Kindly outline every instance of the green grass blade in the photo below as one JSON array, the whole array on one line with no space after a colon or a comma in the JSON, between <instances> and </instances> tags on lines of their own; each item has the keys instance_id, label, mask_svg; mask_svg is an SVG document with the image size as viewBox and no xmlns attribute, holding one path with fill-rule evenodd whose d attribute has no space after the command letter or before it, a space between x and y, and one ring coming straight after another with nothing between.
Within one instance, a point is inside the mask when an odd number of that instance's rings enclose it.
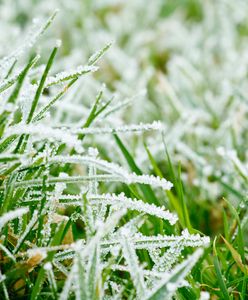
<instances>
[{"instance_id":1,"label":"green grass blade","mask_svg":"<svg viewBox=\"0 0 248 300\"><path fill-rule=\"evenodd\" d=\"M23 84L25 78L29 70L36 64L40 57L39 54L29 61L29 62L25 68L22 72L19 77L15 88L11 94L8 100L9 103L14 103L16 100L19 94L21 88Z\"/></svg>"},{"instance_id":2,"label":"green grass blade","mask_svg":"<svg viewBox=\"0 0 248 300\"><path fill-rule=\"evenodd\" d=\"M105 47L94 54L89 58L88 63L89 66L93 65L107 52L110 47L111 47L112 43L108 43Z\"/></svg>"},{"instance_id":3,"label":"green grass blade","mask_svg":"<svg viewBox=\"0 0 248 300\"><path fill-rule=\"evenodd\" d=\"M39 84L33 101L31 107L30 111L27 118L27 122L25 123L29 124L32 121L33 115L37 106L39 99L43 90L44 85L49 71L52 66L54 59L58 49L58 47L54 47L54 48L50 56L43 74Z\"/></svg>"},{"instance_id":4,"label":"green grass blade","mask_svg":"<svg viewBox=\"0 0 248 300\"><path fill-rule=\"evenodd\" d=\"M229 300L230 298L229 294L227 290L226 284L225 284L223 276L221 272L221 267L218 258L218 256L216 248L216 237L213 244L213 251L214 256L213 258L214 266L217 278L218 283L221 290L222 296L223 294L224 299Z\"/></svg>"},{"instance_id":5,"label":"green grass blade","mask_svg":"<svg viewBox=\"0 0 248 300\"><path fill-rule=\"evenodd\" d=\"M89 260L87 270L88 268L87 277L87 288L88 292L87 294L89 299L99 299L99 295L97 293L98 288L97 290L98 281L101 279L99 278L100 272L100 264L99 266L100 259L99 254L100 256L99 249L99 245L95 245L95 247Z\"/></svg>"},{"instance_id":6,"label":"green grass blade","mask_svg":"<svg viewBox=\"0 0 248 300\"><path fill-rule=\"evenodd\" d=\"M116 133L114 136L116 142L125 158L131 170L138 175L142 175L142 172L136 164L133 158ZM159 205L160 204L158 200L155 195L150 186L140 185L139 185L142 192L147 202L152 203Z\"/></svg>"},{"instance_id":7,"label":"green grass blade","mask_svg":"<svg viewBox=\"0 0 248 300\"><path fill-rule=\"evenodd\" d=\"M196 253L191 255L180 264L173 269L172 269L170 273L165 275L165 278L161 280L159 284L151 291L149 295L145 297L145 300L152 300L171 299L171 298L178 288L183 279L184 279L196 263L201 255L203 254L203 250L201 248L194 252Z\"/></svg>"},{"instance_id":8,"label":"green grass blade","mask_svg":"<svg viewBox=\"0 0 248 300\"><path fill-rule=\"evenodd\" d=\"M39 270L38 274L37 279L36 279L34 287L33 287L31 295L30 300L34 300L38 299L39 295L40 297L40 292L43 284L45 280L45 277L46 273L44 269L44 267L43 267Z\"/></svg>"},{"instance_id":9,"label":"green grass blade","mask_svg":"<svg viewBox=\"0 0 248 300\"><path fill-rule=\"evenodd\" d=\"M183 188L181 178L181 168L179 164L178 171L178 178L175 174L169 154L167 150L166 149L166 153L168 164L168 170L173 181L175 190L176 192L176 196L171 193L173 192L169 191L168 195L171 202L178 214L179 220L183 227L188 229L190 233L193 233L193 229L191 224L187 207L184 196Z\"/></svg>"},{"instance_id":10,"label":"green grass blade","mask_svg":"<svg viewBox=\"0 0 248 300\"><path fill-rule=\"evenodd\" d=\"M78 78L74 78L65 86L63 90L56 95L50 102L37 113L33 119L32 122L36 122L42 119L47 111L65 94L72 85L76 82Z\"/></svg>"}]
</instances>

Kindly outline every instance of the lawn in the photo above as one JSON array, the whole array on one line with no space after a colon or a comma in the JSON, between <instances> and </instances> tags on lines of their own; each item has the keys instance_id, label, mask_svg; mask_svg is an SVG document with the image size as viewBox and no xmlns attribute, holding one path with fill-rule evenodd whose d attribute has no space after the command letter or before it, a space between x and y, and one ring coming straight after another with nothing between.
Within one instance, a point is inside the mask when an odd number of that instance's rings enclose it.
<instances>
[{"instance_id":1,"label":"lawn","mask_svg":"<svg viewBox=\"0 0 248 300\"><path fill-rule=\"evenodd\" d=\"M247 212L248 154L247 150L248 130L248 2L244 0L156 0L152 1L136 0L0 0L0 279L0 299L111 300L117 299L167 300L248 299L248 216Z\"/></svg>"}]
</instances>

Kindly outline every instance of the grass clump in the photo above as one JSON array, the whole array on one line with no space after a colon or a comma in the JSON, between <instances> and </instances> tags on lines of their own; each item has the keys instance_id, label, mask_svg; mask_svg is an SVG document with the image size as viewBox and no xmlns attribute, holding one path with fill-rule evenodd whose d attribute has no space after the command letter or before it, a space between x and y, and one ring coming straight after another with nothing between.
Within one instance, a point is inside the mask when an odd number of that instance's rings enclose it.
<instances>
[{"instance_id":1,"label":"grass clump","mask_svg":"<svg viewBox=\"0 0 248 300\"><path fill-rule=\"evenodd\" d=\"M42 25L35 20L33 30L25 30L30 18L38 8L47 16L47 3L26 2L31 13L20 7L13 13L13 25L27 32L27 37L11 52L1 50L0 73L0 240L0 292L3 299L247 299L247 210L246 187L248 175L245 149L246 123L242 121L247 111L245 100L245 68L237 68L237 75L228 71L240 56L246 67L246 5L242 0L238 0L238 6L222 1L180 1L164 3L158 1L151 2L148 14L141 1L111 2L88 2L72 1L71 7L61 0L62 16L70 10L65 25L55 26L57 10ZM62 43L53 39L52 28L61 28ZM161 37L170 35L165 44ZM5 3L1 6L8 10L9 4ZM176 39L169 34L173 28ZM119 23L128 25L120 30ZM92 48L99 50L92 55ZM116 43L108 43L114 38Z\"/></svg>"}]
</instances>

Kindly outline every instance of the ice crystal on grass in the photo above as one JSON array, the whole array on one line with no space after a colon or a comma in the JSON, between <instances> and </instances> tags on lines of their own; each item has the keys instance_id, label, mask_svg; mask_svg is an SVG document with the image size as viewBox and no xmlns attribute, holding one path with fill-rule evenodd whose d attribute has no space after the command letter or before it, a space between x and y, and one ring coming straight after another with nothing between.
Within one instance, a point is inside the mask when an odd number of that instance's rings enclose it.
<instances>
[{"instance_id":1,"label":"ice crystal on grass","mask_svg":"<svg viewBox=\"0 0 248 300\"><path fill-rule=\"evenodd\" d=\"M62 71L64 64L57 63L56 55L60 45L56 45L50 53L45 66L38 66L38 55L17 69L14 64L8 75L1 74L0 92L4 104L1 104L0 141L0 160L1 164L0 189L0 219L1 239L0 250L8 264L1 269L1 280L3 294L8 298L8 291L13 287L13 295L18 295L21 283L28 282L24 290L33 300L45 295L53 299L102 299L116 296L115 291L121 299L131 285L133 298L159 299L161 294L163 298L173 296L178 288L186 284L185 278L203 251L198 249L184 261L182 257L182 251L191 252L190 248L206 247L209 243L209 238L195 233L191 225L180 233L181 227L185 228L179 204L174 206L180 213L171 212L168 199L173 196L173 183L166 179L158 172L142 172L131 153L122 142L122 138L126 136L138 144L151 135L162 143L161 132L165 134L165 126L155 118L145 123L135 120L127 125L119 115L119 109L128 106L130 100L112 104L113 95L108 88L102 90L95 96L87 79L83 74L95 72L99 68L95 65L110 47L109 43L90 57L84 66L72 67L71 71ZM9 61L16 60L22 65L26 58L20 59L24 49L29 49L48 26L54 17L54 14L42 28L24 46L2 60L2 68L9 69ZM182 69L189 67L193 74L187 85L192 80L199 82L201 78L196 70L180 59L175 67ZM13 279L7 267L16 268L18 274L24 273L27 278L26 282L22 277ZM181 137L180 129L176 128L171 134L171 140ZM185 153L195 159L198 157L182 144ZM192 127L196 119L191 118L185 126L185 131ZM81 87L83 80L90 93L85 94ZM122 153L128 164L123 163L118 150ZM170 97L174 99L176 95L171 86ZM86 96L89 100L82 105L81 98ZM156 164L150 155L155 171L157 171ZM128 273L123 277L117 275L122 272ZM149 148L141 146L144 153Z\"/></svg>"},{"instance_id":2,"label":"ice crystal on grass","mask_svg":"<svg viewBox=\"0 0 248 300\"><path fill-rule=\"evenodd\" d=\"M137 125L135 124L129 125L125 125L118 127L112 127L114 128L108 127L98 127L100 128L95 127L78 129L76 128L71 128L72 132L79 134L90 134L94 135L99 134L107 134L123 132L126 133L130 132L131 133L137 133L146 131L157 130L163 130L163 127L161 123L157 121L152 122L154 123L148 124L150 123L146 124L141 123Z\"/></svg>"},{"instance_id":3,"label":"ice crystal on grass","mask_svg":"<svg viewBox=\"0 0 248 300\"><path fill-rule=\"evenodd\" d=\"M60 84L58 83L62 83L65 81L76 78L88 73L94 72L98 70L98 67L90 66L78 66L76 70L59 73L52 77L48 77L46 81L45 86L47 88L53 85Z\"/></svg>"},{"instance_id":4,"label":"ice crystal on grass","mask_svg":"<svg viewBox=\"0 0 248 300\"><path fill-rule=\"evenodd\" d=\"M125 230L122 230L122 240L121 242L123 255L125 259L134 284L137 291L137 298L140 299L143 297L146 289L144 278L143 270L142 270L141 266L139 266L137 255L136 255L134 247L132 243L129 239L129 233L127 229L123 229Z\"/></svg>"},{"instance_id":5,"label":"ice crystal on grass","mask_svg":"<svg viewBox=\"0 0 248 300\"><path fill-rule=\"evenodd\" d=\"M198 249L194 254L175 267L174 268L169 274L165 274L163 279L153 288L151 292L148 293L145 298L147 300L157 300L165 298L167 299L171 299L171 298L184 279L185 277L191 269L195 264L203 252L202 249Z\"/></svg>"},{"instance_id":6,"label":"ice crystal on grass","mask_svg":"<svg viewBox=\"0 0 248 300\"><path fill-rule=\"evenodd\" d=\"M6 223L7 223L12 220L22 216L22 215L27 213L28 211L28 209L26 208L19 208L13 211L6 212L5 214L0 217L0 229L2 229Z\"/></svg>"},{"instance_id":7,"label":"ice crystal on grass","mask_svg":"<svg viewBox=\"0 0 248 300\"><path fill-rule=\"evenodd\" d=\"M78 156L74 155L72 156L57 156L53 158L49 159L49 163L69 163L91 165L95 165L98 169L106 172L118 177L129 184L134 183L139 183L148 184L157 187L161 187L164 189L168 190L173 186L170 182L163 178L156 177L152 175L138 175L134 173L129 173L124 169L117 164L108 162L100 159L88 156Z\"/></svg>"},{"instance_id":8,"label":"ice crystal on grass","mask_svg":"<svg viewBox=\"0 0 248 300\"><path fill-rule=\"evenodd\" d=\"M20 57L20 56L24 54L25 50L32 48L39 38L47 29L50 25L54 19L58 12L58 10L55 10L55 11L47 21L39 28L37 28L39 25L37 21L37 19L33 22L34 24L33 28L30 31L27 36L24 40L21 46L20 46L10 54L6 56L0 60L0 78L4 78L4 76L7 76L7 73L11 67L11 65L15 63Z\"/></svg>"}]
</instances>

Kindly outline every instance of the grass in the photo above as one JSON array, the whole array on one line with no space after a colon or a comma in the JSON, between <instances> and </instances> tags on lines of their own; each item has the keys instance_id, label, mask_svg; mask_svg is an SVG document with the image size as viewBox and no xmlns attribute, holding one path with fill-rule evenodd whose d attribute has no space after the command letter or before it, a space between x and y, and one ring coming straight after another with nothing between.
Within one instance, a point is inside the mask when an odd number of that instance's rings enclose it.
<instances>
[{"instance_id":1,"label":"grass","mask_svg":"<svg viewBox=\"0 0 248 300\"><path fill-rule=\"evenodd\" d=\"M49 20L35 25L31 31L12 51L0 48L0 192L0 299L145 299L149 300L176 299L184 300L201 299L248 299L247 236L247 202L246 189L248 178L246 142L247 138L247 103L246 98L247 74L247 18L248 6L245 1L239 0L234 4L224 0L203 2L192 0L152 2L146 8L141 1L100 2L96 1L73 1L70 7L61 0L62 12L48 13L48 2L36 3L30 0L27 4L29 11L19 4L10 21L1 12L9 11L10 3L0 1L0 22L7 34L0 34L0 40L3 45L15 35L15 29L28 33L28 25L38 9ZM62 45L53 39L62 38Z\"/></svg>"}]
</instances>

